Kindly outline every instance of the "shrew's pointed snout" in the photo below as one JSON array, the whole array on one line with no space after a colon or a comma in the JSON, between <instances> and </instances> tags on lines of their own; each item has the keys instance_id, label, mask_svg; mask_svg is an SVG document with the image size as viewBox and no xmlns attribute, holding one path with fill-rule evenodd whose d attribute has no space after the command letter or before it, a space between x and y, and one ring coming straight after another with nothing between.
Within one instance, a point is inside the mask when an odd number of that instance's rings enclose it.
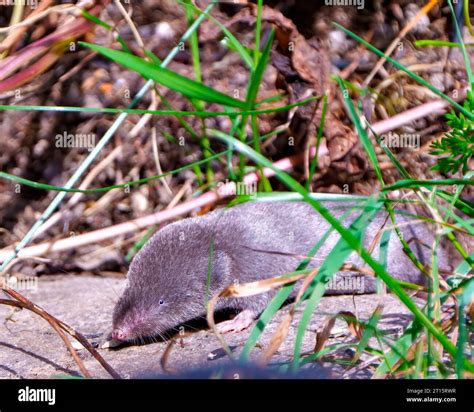
<instances>
[{"instance_id":1,"label":"shrew's pointed snout","mask_svg":"<svg viewBox=\"0 0 474 412\"><path fill-rule=\"evenodd\" d=\"M112 332L112 338L119 341L125 341L129 340L131 336L130 333L123 329L119 328L115 328Z\"/></svg>"}]
</instances>

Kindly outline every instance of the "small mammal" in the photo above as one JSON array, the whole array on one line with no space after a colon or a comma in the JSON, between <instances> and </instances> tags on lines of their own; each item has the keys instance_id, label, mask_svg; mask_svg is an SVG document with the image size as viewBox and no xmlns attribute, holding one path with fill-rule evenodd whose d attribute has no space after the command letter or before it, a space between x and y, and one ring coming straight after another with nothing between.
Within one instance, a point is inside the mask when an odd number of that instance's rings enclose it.
<instances>
[{"instance_id":1,"label":"small mammal","mask_svg":"<svg viewBox=\"0 0 474 412\"><path fill-rule=\"evenodd\" d=\"M209 298L234 282L245 283L285 274L295 270L302 259L328 230L330 226L311 205L303 202L278 201L274 202L250 202L211 212L202 217L186 219L168 225L156 233L134 258L129 270L127 287L114 309L112 338L121 341L131 341L145 337L157 336L191 319L206 315L205 302L206 290L209 285ZM233 308L241 311L234 319L217 324L221 332L239 331L248 327L265 307L276 291L244 298L221 299L216 309ZM425 222L397 214L397 223L418 259L424 264L429 264L431 256L432 229ZM399 279L418 284L424 283L424 277L404 253L400 242L394 231L390 237L388 249L387 270L393 276ZM392 225L385 212L380 212L367 227L364 242L365 247L369 248L378 232ZM339 239L339 235L334 229L307 267L319 267ZM446 251L440 247L438 254L440 270L450 272L454 269ZM339 219L348 209L339 203L332 202L323 204ZM367 275L364 290L344 293L366 293L375 292L375 279ZM363 211L359 208L350 212L343 222L346 227ZM347 262L362 268L364 262L356 253L352 253ZM372 255L378 259L379 248L375 247ZM211 243L213 254L210 263L210 247ZM208 281L208 271L210 266L210 285Z\"/></svg>"}]
</instances>

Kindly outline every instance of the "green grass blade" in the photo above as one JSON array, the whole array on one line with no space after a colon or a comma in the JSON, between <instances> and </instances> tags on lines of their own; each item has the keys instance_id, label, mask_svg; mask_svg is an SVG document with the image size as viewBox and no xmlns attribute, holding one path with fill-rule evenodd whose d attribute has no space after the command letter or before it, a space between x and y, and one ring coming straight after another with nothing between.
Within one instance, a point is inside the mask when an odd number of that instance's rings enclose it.
<instances>
[{"instance_id":1,"label":"green grass blade","mask_svg":"<svg viewBox=\"0 0 474 412\"><path fill-rule=\"evenodd\" d=\"M455 199L454 204L455 207L461 211L469 216L474 217L474 205L470 202L465 201L461 199ZM442 190L437 190L436 193L439 197L447 201L447 202L451 202L452 201L454 197L452 194Z\"/></svg>"},{"instance_id":2,"label":"green grass blade","mask_svg":"<svg viewBox=\"0 0 474 412\"><path fill-rule=\"evenodd\" d=\"M275 34L274 30L272 30L256 67L251 73L249 84L247 89L246 104L245 110L249 110L254 109L256 99L265 70L267 66L272 45ZM252 116L252 133L254 137L254 147L257 152L261 154L261 151L258 139L258 122L256 116ZM241 141L245 141L245 129L248 121L248 117L244 116L240 125L239 134ZM263 173L263 169L259 164L258 166L262 179L261 185L262 184L266 191L271 191L270 183ZM239 156L239 172L241 178L243 176L245 167L244 157L241 153Z\"/></svg>"},{"instance_id":3,"label":"green grass blade","mask_svg":"<svg viewBox=\"0 0 474 412\"><path fill-rule=\"evenodd\" d=\"M362 126L358 115L353 104L352 100L350 98L349 93L340 77L336 76L337 81L341 89L345 104L352 121L356 127L358 134L363 146L379 180L383 187L384 183L382 173L380 169L375 151L373 146L365 130Z\"/></svg>"},{"instance_id":4,"label":"green grass blade","mask_svg":"<svg viewBox=\"0 0 474 412\"><path fill-rule=\"evenodd\" d=\"M319 126L317 134L316 148L315 154L311 162L308 179L305 186L306 190L309 190L310 188L317 165L318 159L318 152L324 129L327 106L328 96L325 92L323 99L323 103L321 117Z\"/></svg>"},{"instance_id":5,"label":"green grass blade","mask_svg":"<svg viewBox=\"0 0 474 412\"><path fill-rule=\"evenodd\" d=\"M189 42L191 46L191 51L194 71L196 80L198 83L202 83L202 77L200 61L198 36L197 32L193 32L190 37ZM191 26L194 20L193 6L191 0L185 0L185 8L186 16L188 21L188 25Z\"/></svg>"},{"instance_id":6,"label":"green grass blade","mask_svg":"<svg viewBox=\"0 0 474 412\"><path fill-rule=\"evenodd\" d=\"M461 379L463 378L464 368L464 357L465 347L468 340L467 326L468 322L466 318L465 310L467 306L471 303L474 296L474 280L472 277L467 283L460 297L459 304L459 315L458 326L459 330L457 344L458 351L458 355L456 358L456 366L458 378Z\"/></svg>"},{"instance_id":7,"label":"green grass blade","mask_svg":"<svg viewBox=\"0 0 474 412\"><path fill-rule=\"evenodd\" d=\"M121 184L91 189L65 188L41 183L33 181L14 175L4 172L0 172L0 178L16 182L36 189L40 189L60 192L81 193L100 193L107 192L114 189L120 189L145 183L162 178L167 176L176 174L189 169L193 169L197 166L208 163L213 160L222 157L228 152L224 151L213 155L212 155L205 159L200 160L168 172L132 181Z\"/></svg>"},{"instance_id":8,"label":"green grass blade","mask_svg":"<svg viewBox=\"0 0 474 412\"><path fill-rule=\"evenodd\" d=\"M356 362L369 345L370 339L376 334L377 330L377 326L382 314L382 310L379 306L373 313L370 317L366 325L364 325L364 331L358 345L357 346L355 355L353 359L352 364Z\"/></svg>"},{"instance_id":9,"label":"green grass blade","mask_svg":"<svg viewBox=\"0 0 474 412\"><path fill-rule=\"evenodd\" d=\"M470 4L469 0L463 0L463 10L464 22L466 25L471 36L473 36L474 35L474 31L472 25L469 10L470 12Z\"/></svg>"},{"instance_id":10,"label":"green grass blade","mask_svg":"<svg viewBox=\"0 0 474 412\"><path fill-rule=\"evenodd\" d=\"M412 322L407 328L399 339L394 344L389 344L390 350L385 355L385 362L380 364L377 368L372 378L382 378L387 374L392 372L394 367L402 360L406 361L405 356L416 340L422 330L421 325L417 322Z\"/></svg>"},{"instance_id":11,"label":"green grass blade","mask_svg":"<svg viewBox=\"0 0 474 412\"><path fill-rule=\"evenodd\" d=\"M363 207L369 196L359 195L338 194L328 193L309 193L310 197L321 202L327 201L334 202L341 202L341 208L348 208L344 203L351 202L351 208ZM249 195L249 199L253 199L257 202L276 201L300 201L304 199L299 193L278 191L280 192L264 193L259 192L254 195ZM356 202L358 204L352 204Z\"/></svg>"},{"instance_id":12,"label":"green grass blade","mask_svg":"<svg viewBox=\"0 0 474 412\"><path fill-rule=\"evenodd\" d=\"M158 226L154 225L150 227L149 227L146 232L144 236L136 242L134 244L129 250L126 255L125 258L125 262L130 263L135 255L146 243L151 237L154 233L157 227Z\"/></svg>"},{"instance_id":13,"label":"green grass blade","mask_svg":"<svg viewBox=\"0 0 474 412\"><path fill-rule=\"evenodd\" d=\"M348 230L325 208L320 203L311 198L306 190L299 183L286 173L275 167L273 163L252 149L247 145L232 137L220 132L214 132L213 135L229 144L233 142L234 148L262 166L268 167L274 171L278 179L292 190L299 193L303 196L304 200L311 204L321 215L325 219L333 226L352 249L356 251L362 258L386 284L387 286L413 314L416 319L437 339L448 353L453 357L457 356L457 349L446 335L443 334L420 309L399 284L383 267L380 263L376 261L366 249L362 247L358 239ZM474 364L466 359L465 366L469 371L474 372Z\"/></svg>"},{"instance_id":14,"label":"green grass blade","mask_svg":"<svg viewBox=\"0 0 474 412\"><path fill-rule=\"evenodd\" d=\"M256 102L255 105L256 107L260 106L264 104L270 103L283 99L285 96L285 94L278 94L267 98L266 98Z\"/></svg>"},{"instance_id":15,"label":"green grass blade","mask_svg":"<svg viewBox=\"0 0 474 412\"><path fill-rule=\"evenodd\" d=\"M401 176L408 180L412 179L410 174L408 172L398 160L395 156L382 139L380 139L379 135L373 130L370 124L367 125L371 129L372 133L380 147L384 150L385 154L389 157L390 161L394 164Z\"/></svg>"},{"instance_id":16,"label":"green grass blade","mask_svg":"<svg viewBox=\"0 0 474 412\"><path fill-rule=\"evenodd\" d=\"M388 250L390 239L392 235L392 230L384 230L381 237L380 241L379 256L379 261L382 266L386 269L388 260ZM380 294L384 293L384 285L381 280L377 278L376 280L377 286L377 293Z\"/></svg>"},{"instance_id":17,"label":"green grass blade","mask_svg":"<svg viewBox=\"0 0 474 412\"><path fill-rule=\"evenodd\" d=\"M159 57L154 54L151 50L145 49L144 48L144 52L146 56L150 59L150 61L159 66L160 64L161 66L162 62L159 58Z\"/></svg>"},{"instance_id":18,"label":"green grass blade","mask_svg":"<svg viewBox=\"0 0 474 412\"><path fill-rule=\"evenodd\" d=\"M192 99L197 99L212 103L218 103L227 106L245 109L247 104L242 101L226 95L200 83L178 74L168 69L160 67L141 58L127 53L88 43L82 42L79 43L97 52L123 66L137 72L146 78L152 80L184 95Z\"/></svg>"},{"instance_id":19,"label":"green grass blade","mask_svg":"<svg viewBox=\"0 0 474 412\"><path fill-rule=\"evenodd\" d=\"M334 25L348 35L357 41L361 43L370 50L380 57L382 57L416 81L426 87L438 96L449 102L452 106L462 113L471 120L474 120L474 114L467 110L450 97L442 92L438 89L419 76L415 73L409 70L404 66L392 58L373 46L369 43L363 39L337 23L333 22Z\"/></svg>"},{"instance_id":20,"label":"green grass blade","mask_svg":"<svg viewBox=\"0 0 474 412\"><path fill-rule=\"evenodd\" d=\"M473 75L469 57L465 46L463 38L453 6L451 0L448 0L448 3L452 17L453 17L454 25L459 42L465 64L466 70L467 75L471 90L474 85L474 77Z\"/></svg>"},{"instance_id":21,"label":"green grass blade","mask_svg":"<svg viewBox=\"0 0 474 412\"><path fill-rule=\"evenodd\" d=\"M271 49L275 35L275 31L273 29L270 34L263 50L260 58L254 72L252 73L247 93L246 104L247 104L246 109L249 110L253 109L255 104L256 99L260 85L261 84L264 72L268 64Z\"/></svg>"},{"instance_id":22,"label":"green grass blade","mask_svg":"<svg viewBox=\"0 0 474 412\"><path fill-rule=\"evenodd\" d=\"M256 344L259 337L267 325L286 300L288 299L293 289L295 284L289 284L283 286L274 297L261 315L246 342L241 354L241 360L246 361L251 351ZM334 230L331 226L323 235L308 253L308 257L299 264L296 270L302 270L306 268L310 262L312 258L323 245ZM272 195L277 196L274 194L267 194Z\"/></svg>"},{"instance_id":23,"label":"green grass blade","mask_svg":"<svg viewBox=\"0 0 474 412\"><path fill-rule=\"evenodd\" d=\"M255 38L254 59L254 63L256 66L259 61L260 49L261 30L262 20L262 16L263 0L257 0L257 12L256 19Z\"/></svg>"},{"instance_id":24,"label":"green grass blade","mask_svg":"<svg viewBox=\"0 0 474 412\"><path fill-rule=\"evenodd\" d=\"M300 362L301 350L303 339L312 316L321 298L325 293L327 284L340 268L341 266L353 251L353 250L342 237L341 237L334 247L327 256L321 266L317 275L308 287L303 297L303 299L309 295L309 299L303 311L298 328L294 346L293 369L297 369ZM362 238L364 230L383 204L379 203L377 208L373 198L369 198L366 209L362 213L351 225L349 229L358 240Z\"/></svg>"},{"instance_id":25,"label":"green grass blade","mask_svg":"<svg viewBox=\"0 0 474 412\"><path fill-rule=\"evenodd\" d=\"M382 189L383 192L387 192L397 190L404 188L408 188L431 187L435 186L458 185L466 185L470 186L474 185L474 180L470 179L462 178L453 178L449 179L429 180L401 180Z\"/></svg>"},{"instance_id":26,"label":"green grass blade","mask_svg":"<svg viewBox=\"0 0 474 412\"><path fill-rule=\"evenodd\" d=\"M268 114L286 111L292 108L302 106L312 102L318 99L318 97L310 97L299 102L267 109L236 111L187 111L165 110L151 110L143 109L121 108L103 108L87 107L65 106L50 106L28 105L0 105L0 110L31 111L75 112L98 113L121 114L123 113L136 114L168 115L177 116L188 116L209 117L226 116L232 118L243 116L259 115L264 114Z\"/></svg>"},{"instance_id":27,"label":"green grass blade","mask_svg":"<svg viewBox=\"0 0 474 412\"><path fill-rule=\"evenodd\" d=\"M98 17L90 13L86 10L81 10L81 13L83 17L92 22L110 31L112 31L115 29L113 27ZM132 53L122 36L117 32L116 31L117 40L120 44L125 52L130 53Z\"/></svg>"},{"instance_id":28,"label":"green grass blade","mask_svg":"<svg viewBox=\"0 0 474 412\"><path fill-rule=\"evenodd\" d=\"M207 13L190 2L188 5L194 9L198 14L203 14L210 20L219 27L219 28L224 34L232 46L242 59L249 68L249 69L253 69L253 62L252 58L246 49L230 31L218 20L210 14ZM183 3L180 0L179 3Z\"/></svg>"},{"instance_id":29,"label":"green grass blade","mask_svg":"<svg viewBox=\"0 0 474 412\"><path fill-rule=\"evenodd\" d=\"M83 17L99 26L100 26L108 30L113 30L113 27L98 17L92 14L86 10L82 9L81 13Z\"/></svg>"},{"instance_id":30,"label":"green grass blade","mask_svg":"<svg viewBox=\"0 0 474 412\"><path fill-rule=\"evenodd\" d=\"M431 40L428 39L424 40L417 40L414 42L415 46L420 47L432 46L439 47L445 47L456 48L460 47L459 43L449 41L435 40ZM471 45L473 44L468 44Z\"/></svg>"}]
</instances>

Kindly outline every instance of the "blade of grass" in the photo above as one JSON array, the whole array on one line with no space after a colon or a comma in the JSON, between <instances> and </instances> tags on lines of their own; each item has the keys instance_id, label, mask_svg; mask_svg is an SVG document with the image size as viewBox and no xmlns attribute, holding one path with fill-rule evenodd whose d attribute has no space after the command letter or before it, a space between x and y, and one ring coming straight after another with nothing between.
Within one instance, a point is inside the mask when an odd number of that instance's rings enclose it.
<instances>
[{"instance_id":1,"label":"blade of grass","mask_svg":"<svg viewBox=\"0 0 474 412\"><path fill-rule=\"evenodd\" d=\"M395 60L385 54L360 37L355 34L337 23L333 22L336 27L341 30L349 36L363 45L380 57L384 57L386 60L392 64L398 69L404 72L413 79L422 85L426 87L431 91L451 104L455 108L464 115L471 120L474 120L474 114L470 112L463 107L450 97L442 92L438 89L419 76L415 73L409 70L404 66Z\"/></svg>"},{"instance_id":2,"label":"blade of grass","mask_svg":"<svg viewBox=\"0 0 474 412\"><path fill-rule=\"evenodd\" d=\"M171 171L157 175L155 175L121 184L91 189L81 189L62 187L36 182L4 172L0 172L0 178L2 178L22 184L33 188L68 193L100 193L107 192L114 189L123 189L124 187L128 187L150 182L167 176L176 174L189 169L193 169L197 166L205 164L226 154L225 150L209 157L189 164Z\"/></svg>"},{"instance_id":3,"label":"blade of grass","mask_svg":"<svg viewBox=\"0 0 474 412\"><path fill-rule=\"evenodd\" d=\"M384 268L387 269L388 255L389 251L388 250L390 239L392 235L392 230L384 230L381 237L380 241L379 254L379 261ZM378 278L376 279L377 287L377 294L385 294L385 288L383 282Z\"/></svg>"},{"instance_id":4,"label":"blade of grass","mask_svg":"<svg viewBox=\"0 0 474 412\"><path fill-rule=\"evenodd\" d=\"M130 263L133 258L138 251L142 248L151 237L154 233L157 227L156 225L152 225L146 232L145 235L130 248L125 258L126 263Z\"/></svg>"},{"instance_id":5,"label":"blade of grass","mask_svg":"<svg viewBox=\"0 0 474 412\"><path fill-rule=\"evenodd\" d=\"M474 205L470 202L465 201L462 199L457 199L451 194L445 191L441 190L437 190L436 192L437 196L438 196L443 199L450 203L453 202L454 206L458 209L464 213L469 216L474 217Z\"/></svg>"},{"instance_id":6,"label":"blade of grass","mask_svg":"<svg viewBox=\"0 0 474 412\"><path fill-rule=\"evenodd\" d=\"M219 27L219 28L224 34L235 50L240 56L245 63L249 68L249 69L253 69L254 65L252 58L246 49L230 31L218 20L210 14L202 10L190 2L188 7L192 7L194 11L200 14L203 14L210 20ZM177 1L180 3L182 1Z\"/></svg>"},{"instance_id":7,"label":"blade of grass","mask_svg":"<svg viewBox=\"0 0 474 412\"><path fill-rule=\"evenodd\" d=\"M42 225L54 212L66 195L66 193L58 193L40 217L30 229L7 258L4 261L0 267L0 273L4 271L9 265L12 260L16 258L20 250L24 248L31 240L36 232ZM66 183L66 188L72 188L76 183L112 137L116 131L127 117L126 113L122 113L114 122L101 139L95 148L79 166L75 172ZM139 91L129 106L132 107L138 103L146 92L151 88L152 82L148 81ZM181 41L185 41L199 26L202 20L198 18L193 26L188 29L181 38ZM168 65L169 63L179 51L179 45L174 47L163 62L162 66ZM213 2L207 7L209 12L214 6Z\"/></svg>"},{"instance_id":8,"label":"blade of grass","mask_svg":"<svg viewBox=\"0 0 474 412\"><path fill-rule=\"evenodd\" d=\"M319 127L317 132L316 151L310 166L308 179L306 183L305 188L309 191L317 165L318 161L318 156L319 148L323 133L327 108L328 96L326 92L323 97L323 103L322 110Z\"/></svg>"},{"instance_id":9,"label":"blade of grass","mask_svg":"<svg viewBox=\"0 0 474 412\"><path fill-rule=\"evenodd\" d=\"M468 29L471 36L473 36L474 35L474 31L472 26L469 12L470 4L469 0L463 0L463 7L464 21Z\"/></svg>"},{"instance_id":10,"label":"blade of grass","mask_svg":"<svg viewBox=\"0 0 474 412\"><path fill-rule=\"evenodd\" d=\"M457 349L445 334L443 334L420 309L399 284L383 267L380 263L376 261L366 249L362 247L356 236L352 232L348 230L319 202L311 198L306 190L296 181L286 173L278 169L267 159L252 149L247 145L232 137L221 132L213 132L213 136L228 143L233 143L235 149L241 152L254 161L272 169L279 180L292 190L301 194L306 202L312 205L321 215L326 220L332 225L347 243L349 247L356 251L362 258L387 285L387 286L413 314L416 319L431 332L442 345L447 352L453 357L457 357ZM474 364L465 358L464 365L470 372L474 372Z\"/></svg>"},{"instance_id":11,"label":"blade of grass","mask_svg":"<svg viewBox=\"0 0 474 412\"><path fill-rule=\"evenodd\" d=\"M356 110L343 81L340 77L336 77L343 95L346 108L356 128L357 132L369 159L375 171L382 188L383 189L385 185L376 154L372 144L367 134L366 130L362 127L359 116ZM427 274L423 264L412 251L408 243L404 238L396 222L394 214L394 210L391 204L386 203L386 208L394 227L396 233L402 244L404 250L410 259L421 272ZM387 197L382 190L382 196L386 199ZM382 285L378 285L379 290Z\"/></svg>"},{"instance_id":12,"label":"blade of grass","mask_svg":"<svg viewBox=\"0 0 474 412\"><path fill-rule=\"evenodd\" d=\"M247 93L246 102L246 109L250 110L254 108L257 96L263 77L265 71L267 67L273 42L275 36L275 32L276 31L272 30L268 38L254 71L251 76Z\"/></svg>"},{"instance_id":13,"label":"blade of grass","mask_svg":"<svg viewBox=\"0 0 474 412\"><path fill-rule=\"evenodd\" d=\"M189 42L191 46L191 52L195 77L195 78L198 83L202 83L202 77L200 61L199 50L199 45L198 40L197 31L192 33L189 39ZM190 0L186 0L184 3L185 7L186 17L188 21L188 25L191 26L194 20L194 16L193 9L191 6L192 4Z\"/></svg>"},{"instance_id":14,"label":"blade of grass","mask_svg":"<svg viewBox=\"0 0 474 412\"><path fill-rule=\"evenodd\" d=\"M83 17L96 24L97 25L102 27L110 31L115 31L116 36L117 40L120 44L125 52L130 53L132 53L122 36L110 25L96 16L88 12L87 10L81 9L81 13Z\"/></svg>"},{"instance_id":15,"label":"blade of grass","mask_svg":"<svg viewBox=\"0 0 474 412\"><path fill-rule=\"evenodd\" d=\"M381 317L382 313L382 306L379 305L373 312L364 328L364 331L360 340L357 346L355 355L351 363L352 365L356 363L360 358L360 357L369 345L369 340L376 334L377 330L377 325Z\"/></svg>"},{"instance_id":16,"label":"blade of grass","mask_svg":"<svg viewBox=\"0 0 474 412\"><path fill-rule=\"evenodd\" d=\"M351 99L348 90L347 90L341 77L337 76L336 75L336 79L342 92L342 93L346 108L351 119L355 126L358 133L360 139L369 159L373 166L378 179L381 183L383 188L384 184L382 175L375 151L373 146L365 130L362 126Z\"/></svg>"},{"instance_id":17,"label":"blade of grass","mask_svg":"<svg viewBox=\"0 0 474 412\"><path fill-rule=\"evenodd\" d=\"M473 302L474 294L474 280L472 277L464 288L464 290L460 297L459 304L459 316L458 325L459 331L458 335L457 344L458 353L456 357L456 365L457 375L460 380L464 377L464 356L466 344L468 340L466 312L466 307Z\"/></svg>"},{"instance_id":18,"label":"blade of grass","mask_svg":"<svg viewBox=\"0 0 474 412\"><path fill-rule=\"evenodd\" d=\"M162 110L132 109L134 108L102 108L86 107L64 106L46 106L24 105L0 105L0 110L5 110L26 111L30 110L35 111L74 112L98 113L119 114L151 114L155 115L190 116L209 117L226 116L232 118L243 116L259 115L264 114L268 114L286 111L292 108L302 106L312 102L318 99L318 97L312 97L295 103L266 109L238 111L206 111L202 112L190 111Z\"/></svg>"},{"instance_id":19,"label":"blade of grass","mask_svg":"<svg viewBox=\"0 0 474 412\"><path fill-rule=\"evenodd\" d=\"M357 195L322 193L309 193L310 197L319 201L341 202L341 208L348 208L344 203L351 202L351 208L363 207L369 196ZM248 200L252 199L257 202L278 201L300 201L304 199L300 194L292 192L280 192L264 193L259 192L254 195L249 195ZM246 196L240 196L241 199L245 200Z\"/></svg>"},{"instance_id":20,"label":"blade of grass","mask_svg":"<svg viewBox=\"0 0 474 412\"><path fill-rule=\"evenodd\" d=\"M451 0L448 0L448 4L450 9L451 14L453 18L455 30L457 35L465 64L466 70L467 75L471 90L474 85L474 77L473 75L469 57L466 49L461 31L459 27L458 21Z\"/></svg>"},{"instance_id":21,"label":"blade of grass","mask_svg":"<svg viewBox=\"0 0 474 412\"><path fill-rule=\"evenodd\" d=\"M285 96L285 94L278 94L268 98L260 100L255 103L255 107L256 107L269 103L283 99Z\"/></svg>"},{"instance_id":22,"label":"blade of grass","mask_svg":"<svg viewBox=\"0 0 474 412\"><path fill-rule=\"evenodd\" d=\"M195 78L196 82L201 84L203 83L199 51L199 45L197 32L194 32L191 36L189 40L191 47L191 51ZM202 135L200 141L204 158L208 158L211 154L211 150L209 138L206 135L205 119L201 118L201 127ZM188 25L191 26L195 18L191 0L185 0L185 6L186 16L188 21ZM211 163L206 163L206 178L208 183L212 183L214 180L214 175ZM202 111L206 108L202 101L194 101L193 105L198 111Z\"/></svg>"},{"instance_id":23,"label":"blade of grass","mask_svg":"<svg viewBox=\"0 0 474 412\"><path fill-rule=\"evenodd\" d=\"M263 75L268 64L270 54L275 34L275 30L272 30L268 38L263 51L256 65L255 70L251 72L247 93L245 110L250 110L254 109L257 96L263 77ZM259 153L261 153L258 137L258 124L255 116L252 123L252 128L254 139L254 149ZM245 130L248 120L248 116L243 116L240 131L240 137L241 141L245 141ZM239 171L241 176L243 176L245 163L244 162L244 158L242 154L239 155ZM271 191L271 187L268 180L265 177L262 181L263 188L267 191ZM261 176L264 177L263 168L259 167Z\"/></svg>"},{"instance_id":24,"label":"blade of grass","mask_svg":"<svg viewBox=\"0 0 474 412\"><path fill-rule=\"evenodd\" d=\"M263 4L263 0L257 0L257 11L256 20L255 37L254 58L254 64L256 67L259 60L259 58L261 33L262 13Z\"/></svg>"},{"instance_id":25,"label":"blade of grass","mask_svg":"<svg viewBox=\"0 0 474 412\"><path fill-rule=\"evenodd\" d=\"M382 191L386 192L398 190L404 188L411 188L430 187L437 186L460 185L465 185L470 186L474 185L474 180L470 179L462 178L452 178L450 179L428 180L401 180L397 182L383 188Z\"/></svg>"},{"instance_id":26,"label":"blade of grass","mask_svg":"<svg viewBox=\"0 0 474 412\"><path fill-rule=\"evenodd\" d=\"M455 42L438 40L431 40L428 39L424 40L417 40L414 42L415 46L420 47L432 46L439 47L445 47L456 48L460 47L460 44ZM474 44L469 42L468 46L474 46Z\"/></svg>"},{"instance_id":27,"label":"blade of grass","mask_svg":"<svg viewBox=\"0 0 474 412\"><path fill-rule=\"evenodd\" d=\"M258 119L256 115L251 115L251 124L253 145L256 150L260 153L261 152L260 143L261 139L260 137L260 133L258 125ZM262 167L259 167L260 177L261 175L261 181L259 184L264 192L271 192L272 188L268 178L265 175Z\"/></svg>"},{"instance_id":28,"label":"blade of grass","mask_svg":"<svg viewBox=\"0 0 474 412\"><path fill-rule=\"evenodd\" d=\"M293 369L295 370L299 367L300 363L301 350L303 339L310 321L313 315L317 305L325 292L327 284L340 268L347 258L353 251L344 239L341 237L334 247L327 256L321 266L317 275L308 287L301 301L309 297L307 304L302 313L298 328L294 346ZM362 214L358 216L350 226L348 230L360 241L364 231L383 203L376 203L373 198L369 198Z\"/></svg>"},{"instance_id":29,"label":"blade of grass","mask_svg":"<svg viewBox=\"0 0 474 412\"><path fill-rule=\"evenodd\" d=\"M223 105L245 109L246 103L224 94L213 89L163 67L157 66L137 56L131 54L84 42L78 43L99 53L113 61L127 68L137 72L146 78L163 85L188 97L212 103L218 103Z\"/></svg>"}]
</instances>

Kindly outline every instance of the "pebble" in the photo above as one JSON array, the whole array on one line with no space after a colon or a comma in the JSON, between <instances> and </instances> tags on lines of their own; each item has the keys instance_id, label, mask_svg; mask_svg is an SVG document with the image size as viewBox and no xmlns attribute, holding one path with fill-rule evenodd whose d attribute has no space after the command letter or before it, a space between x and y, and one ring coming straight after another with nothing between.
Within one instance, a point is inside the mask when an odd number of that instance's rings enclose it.
<instances>
[{"instance_id":1,"label":"pebble","mask_svg":"<svg viewBox=\"0 0 474 412\"><path fill-rule=\"evenodd\" d=\"M163 21L163 22L158 23L155 30L156 35L160 38L166 40L172 39L174 38L176 34L175 32L169 23Z\"/></svg>"}]
</instances>

